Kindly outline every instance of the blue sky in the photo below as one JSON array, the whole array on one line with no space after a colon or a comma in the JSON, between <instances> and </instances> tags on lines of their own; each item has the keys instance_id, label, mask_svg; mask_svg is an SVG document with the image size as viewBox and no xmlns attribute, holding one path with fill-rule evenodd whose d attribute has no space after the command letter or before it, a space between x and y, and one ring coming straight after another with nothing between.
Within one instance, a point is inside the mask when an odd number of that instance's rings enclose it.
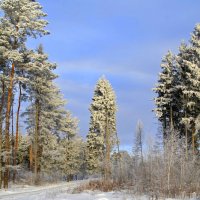
<instances>
[{"instance_id":1,"label":"blue sky","mask_svg":"<svg viewBox=\"0 0 200 200\"><path fill-rule=\"evenodd\" d=\"M97 0L39 0L48 16L50 35L30 43L31 47L35 47L39 42L43 42L45 50L49 55L50 61L58 63L58 68L56 71L60 76L56 81L68 102L67 108L80 119L80 134L85 137L88 131L89 115L88 109L92 98L95 85L101 75L105 75L112 85L117 95L118 112L117 117L117 126L122 148L130 149L132 144L137 120L139 119L143 122L145 134L154 135L157 131L157 121L152 111L154 107L153 99L154 95L152 91L157 79L160 68L160 62L167 50L171 50L176 53L182 40L188 41L191 33L196 23L200 22L200 1L194 0Z\"/></svg>"}]
</instances>

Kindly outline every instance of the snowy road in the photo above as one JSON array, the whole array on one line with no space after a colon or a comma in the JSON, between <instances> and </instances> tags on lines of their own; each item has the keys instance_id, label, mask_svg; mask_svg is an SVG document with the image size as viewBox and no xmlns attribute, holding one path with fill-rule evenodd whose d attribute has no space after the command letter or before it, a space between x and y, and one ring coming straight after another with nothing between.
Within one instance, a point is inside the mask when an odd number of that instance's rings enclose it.
<instances>
[{"instance_id":1,"label":"snowy road","mask_svg":"<svg viewBox=\"0 0 200 200\"><path fill-rule=\"evenodd\" d=\"M0 200L48 200L46 199L52 200L56 199L57 195L63 194L64 193L68 193L71 191L81 183L81 181L75 181L77 182L63 183L53 185L34 187L30 186L16 187L15 187L6 191L0 191Z\"/></svg>"}]
</instances>

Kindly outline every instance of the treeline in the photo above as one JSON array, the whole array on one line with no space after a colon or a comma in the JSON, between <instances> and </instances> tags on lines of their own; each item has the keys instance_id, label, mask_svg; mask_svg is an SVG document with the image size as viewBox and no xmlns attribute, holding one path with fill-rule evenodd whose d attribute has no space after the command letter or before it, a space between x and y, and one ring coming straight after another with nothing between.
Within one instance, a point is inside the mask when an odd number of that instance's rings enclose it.
<instances>
[{"instance_id":1,"label":"treeline","mask_svg":"<svg viewBox=\"0 0 200 200\"><path fill-rule=\"evenodd\" d=\"M199 129L200 119L200 24L197 24L192 32L190 40L188 44L184 43L180 45L178 54L176 55L169 51L163 59L161 66L162 70L159 76L158 82L156 88L153 89L157 94L155 101L156 107L155 111L158 118L162 125L164 137L167 137L172 129L179 133L180 138L184 136L187 149L192 146L193 152L196 153L199 151L200 139L200 133Z\"/></svg>"}]
</instances>

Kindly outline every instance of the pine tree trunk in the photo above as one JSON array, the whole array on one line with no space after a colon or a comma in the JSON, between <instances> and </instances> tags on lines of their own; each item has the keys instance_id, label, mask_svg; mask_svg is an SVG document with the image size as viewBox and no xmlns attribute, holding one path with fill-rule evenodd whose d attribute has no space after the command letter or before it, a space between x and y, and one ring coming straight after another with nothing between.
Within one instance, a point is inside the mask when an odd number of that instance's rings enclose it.
<instances>
[{"instance_id":1,"label":"pine tree trunk","mask_svg":"<svg viewBox=\"0 0 200 200\"><path fill-rule=\"evenodd\" d=\"M19 141L19 117L21 105L21 100L22 92L21 83L19 83L19 93L18 102L18 106L16 120L16 134L14 146L14 158L13 165L16 166L17 162L18 145ZM14 170L13 177L13 182L15 182L16 176L16 170Z\"/></svg>"},{"instance_id":2,"label":"pine tree trunk","mask_svg":"<svg viewBox=\"0 0 200 200\"><path fill-rule=\"evenodd\" d=\"M170 106L170 130L173 132L174 127L173 122L173 113L172 106Z\"/></svg>"},{"instance_id":3,"label":"pine tree trunk","mask_svg":"<svg viewBox=\"0 0 200 200\"><path fill-rule=\"evenodd\" d=\"M13 161L14 155L14 107L13 109L14 105L13 106L14 102L13 100L12 103L11 109L12 107L11 114L11 156L10 161L11 163L9 164L13 166L13 163L14 159ZM14 97L13 98L14 100Z\"/></svg>"},{"instance_id":4,"label":"pine tree trunk","mask_svg":"<svg viewBox=\"0 0 200 200\"><path fill-rule=\"evenodd\" d=\"M5 84L3 80L2 81L2 95L1 99L0 112L0 190L2 187L2 139L3 123L3 115L2 117L3 113L4 102L5 94Z\"/></svg>"},{"instance_id":5,"label":"pine tree trunk","mask_svg":"<svg viewBox=\"0 0 200 200\"><path fill-rule=\"evenodd\" d=\"M32 143L29 148L29 159L30 171L34 170L33 169L33 152Z\"/></svg>"},{"instance_id":6,"label":"pine tree trunk","mask_svg":"<svg viewBox=\"0 0 200 200\"><path fill-rule=\"evenodd\" d=\"M35 152L35 165L34 169L35 177L35 184L39 184L39 176L38 172L39 166L38 158L39 142L39 119L40 121L39 116L39 100L36 100L36 109L35 124L35 144L34 148Z\"/></svg>"},{"instance_id":7,"label":"pine tree trunk","mask_svg":"<svg viewBox=\"0 0 200 200\"><path fill-rule=\"evenodd\" d=\"M188 131L186 123L185 126L185 142L186 148L185 146L186 150L186 159L188 159ZM185 113L185 119L187 116L186 111Z\"/></svg>"},{"instance_id":8,"label":"pine tree trunk","mask_svg":"<svg viewBox=\"0 0 200 200\"><path fill-rule=\"evenodd\" d=\"M7 108L6 113L6 117L5 134L5 149L7 154L5 162L5 166L4 181L4 188L8 188L9 173L10 155L10 138L9 134L10 122L10 114L12 102L13 90L13 82L15 70L15 66L13 62L12 64L12 68L10 78L10 82L8 90Z\"/></svg>"},{"instance_id":9,"label":"pine tree trunk","mask_svg":"<svg viewBox=\"0 0 200 200\"><path fill-rule=\"evenodd\" d=\"M111 151L110 142L110 134L108 120L108 114L106 114L106 121L105 134L105 138L106 142L105 140L106 148L105 163L105 179L107 182L110 178L111 171L110 166L110 149Z\"/></svg>"},{"instance_id":10,"label":"pine tree trunk","mask_svg":"<svg viewBox=\"0 0 200 200\"><path fill-rule=\"evenodd\" d=\"M195 127L193 127L192 130L192 145L193 155L195 155L196 151L196 143L195 138L196 140L195 135L195 130L196 132Z\"/></svg>"}]
</instances>

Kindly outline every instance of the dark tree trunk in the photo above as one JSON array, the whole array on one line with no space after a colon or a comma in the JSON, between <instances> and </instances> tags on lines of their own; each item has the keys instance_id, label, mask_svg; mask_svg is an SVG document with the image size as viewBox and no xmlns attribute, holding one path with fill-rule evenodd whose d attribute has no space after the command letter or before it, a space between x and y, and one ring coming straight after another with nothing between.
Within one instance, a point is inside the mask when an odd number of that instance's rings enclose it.
<instances>
[{"instance_id":1,"label":"dark tree trunk","mask_svg":"<svg viewBox=\"0 0 200 200\"><path fill-rule=\"evenodd\" d=\"M12 100L11 113L11 156L10 161L11 163L9 164L13 166L13 163L14 159L13 161L14 155L14 107L13 109L14 105L14 100Z\"/></svg>"},{"instance_id":2,"label":"dark tree trunk","mask_svg":"<svg viewBox=\"0 0 200 200\"><path fill-rule=\"evenodd\" d=\"M33 171L33 148L32 143L29 148L29 165L30 171Z\"/></svg>"},{"instance_id":3,"label":"dark tree trunk","mask_svg":"<svg viewBox=\"0 0 200 200\"><path fill-rule=\"evenodd\" d=\"M4 106L5 92L5 85L4 80L0 81L2 82L2 94L1 98L0 113L0 188L2 188L2 140L3 124L3 110Z\"/></svg>"},{"instance_id":4,"label":"dark tree trunk","mask_svg":"<svg viewBox=\"0 0 200 200\"><path fill-rule=\"evenodd\" d=\"M35 154L34 152L35 158L35 164L34 168L35 178L35 184L39 184L39 172L38 174L39 168L39 154L38 156L39 152L39 127L40 115L40 111L39 100L36 100L36 105L35 103L36 108L35 123L35 139L34 143L35 142L34 146Z\"/></svg>"},{"instance_id":5,"label":"dark tree trunk","mask_svg":"<svg viewBox=\"0 0 200 200\"><path fill-rule=\"evenodd\" d=\"M9 173L10 155L10 137L9 133L10 123L10 114L12 102L13 90L13 83L15 70L15 66L13 62L10 76L10 81L8 91L7 107L6 112L6 118L5 135L5 149L7 153L6 159L5 161L5 165L4 182L4 188L8 188Z\"/></svg>"},{"instance_id":6,"label":"dark tree trunk","mask_svg":"<svg viewBox=\"0 0 200 200\"><path fill-rule=\"evenodd\" d=\"M110 158L111 147L110 140L110 132L109 128L108 113L106 113L106 119L105 134L105 143L106 147L105 151L106 149L105 156L105 166L104 173L105 179L107 182L110 178L111 173Z\"/></svg>"},{"instance_id":7,"label":"dark tree trunk","mask_svg":"<svg viewBox=\"0 0 200 200\"><path fill-rule=\"evenodd\" d=\"M18 151L19 135L19 117L21 105L21 100L22 92L21 83L19 83L19 93L18 102L18 106L16 120L16 134L14 146L14 160L13 165L16 166L17 164L17 155ZM15 182L16 176L16 170L14 170L13 177L13 182Z\"/></svg>"}]
</instances>

